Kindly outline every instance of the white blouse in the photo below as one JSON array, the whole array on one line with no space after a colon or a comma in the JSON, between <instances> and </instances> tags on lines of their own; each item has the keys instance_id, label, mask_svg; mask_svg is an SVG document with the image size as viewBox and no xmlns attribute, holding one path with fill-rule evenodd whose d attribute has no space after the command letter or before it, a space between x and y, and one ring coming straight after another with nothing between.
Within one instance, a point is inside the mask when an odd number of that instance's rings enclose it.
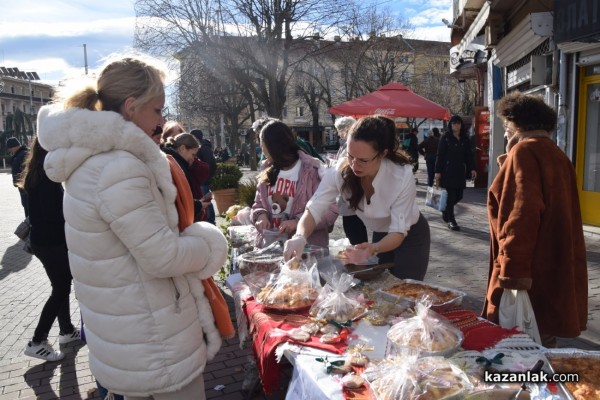
<instances>
[{"instance_id":1,"label":"white blouse","mask_svg":"<svg viewBox=\"0 0 600 400\"><path fill-rule=\"evenodd\" d=\"M361 199L356 213L369 230L377 232L397 232L406 235L412 225L418 221L420 213L416 200L416 187L411 165L409 164L403 166L396 164L385 157L381 162L380 167L372 183L374 192L368 205L365 196ZM328 169L317 190L307 204L307 208L317 224L341 192L343 181L341 174L341 166L346 163L338 162L336 166ZM346 193L345 198L350 197Z\"/></svg>"}]
</instances>

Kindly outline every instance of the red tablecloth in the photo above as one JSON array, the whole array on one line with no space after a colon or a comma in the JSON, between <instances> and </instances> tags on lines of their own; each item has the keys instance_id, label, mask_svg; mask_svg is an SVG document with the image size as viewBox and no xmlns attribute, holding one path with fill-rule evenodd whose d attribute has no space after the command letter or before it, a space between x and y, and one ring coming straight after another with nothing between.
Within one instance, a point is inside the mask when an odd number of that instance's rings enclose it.
<instances>
[{"instance_id":1,"label":"red tablecloth","mask_svg":"<svg viewBox=\"0 0 600 400\"><path fill-rule=\"evenodd\" d=\"M280 376L280 366L276 360L275 351L278 345L286 341L320 349L339 354L345 353L346 343L334 344L325 344L321 342L314 335L309 342L296 342L286 336L271 335L272 331L277 328L284 330L289 330L299 327L309 321L308 310L297 314L286 314L269 311L262 305L257 302L252 298L248 298L242 307L248 318L249 330L252 337L252 347L256 359L259 376L265 394L269 394L278 387Z\"/></svg>"},{"instance_id":2,"label":"red tablecloth","mask_svg":"<svg viewBox=\"0 0 600 400\"><path fill-rule=\"evenodd\" d=\"M248 320L250 334L252 338L252 347L264 393L269 394L278 387L280 376L280 366L276 360L275 351L278 345L284 342L295 342L287 336L271 335L274 329L290 330L298 327L309 321L308 310L298 314L279 313L268 310L251 297L243 303L243 310ZM480 351L492 347L505 338L522 333L516 329L505 329L486 320L480 320L475 312L459 309L455 309L440 313L464 333L462 347L466 350L473 350ZM323 344L314 335L309 342L296 342L302 345L321 349L338 354L344 353L346 349L346 344ZM363 390L343 391L346 398L358 400L370 398L369 390Z\"/></svg>"}]
</instances>

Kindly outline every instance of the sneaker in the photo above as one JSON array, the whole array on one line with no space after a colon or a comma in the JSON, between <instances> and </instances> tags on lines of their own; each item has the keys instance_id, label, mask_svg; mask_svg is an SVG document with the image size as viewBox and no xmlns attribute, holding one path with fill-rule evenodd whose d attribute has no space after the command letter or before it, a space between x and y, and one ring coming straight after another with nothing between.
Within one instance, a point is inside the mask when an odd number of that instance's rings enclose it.
<instances>
[{"instance_id":1,"label":"sneaker","mask_svg":"<svg viewBox=\"0 0 600 400\"><path fill-rule=\"evenodd\" d=\"M81 339L81 333L79 329L75 329L72 333L64 334L59 333L58 337L59 341L59 344L64 344L72 342Z\"/></svg>"},{"instance_id":2,"label":"sneaker","mask_svg":"<svg viewBox=\"0 0 600 400\"><path fill-rule=\"evenodd\" d=\"M46 341L36 344L30 341L27 345L24 351L25 355L41 359L48 361L57 361L62 360L65 356L65 354L59 351L54 351L53 347Z\"/></svg>"}]
</instances>

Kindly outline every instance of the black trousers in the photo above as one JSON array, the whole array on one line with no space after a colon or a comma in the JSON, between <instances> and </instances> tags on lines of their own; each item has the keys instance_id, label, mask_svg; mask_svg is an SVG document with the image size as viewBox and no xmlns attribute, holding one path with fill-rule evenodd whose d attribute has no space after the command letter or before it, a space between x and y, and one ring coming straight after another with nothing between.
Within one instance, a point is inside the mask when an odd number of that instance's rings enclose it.
<instances>
[{"instance_id":1,"label":"black trousers","mask_svg":"<svg viewBox=\"0 0 600 400\"><path fill-rule=\"evenodd\" d=\"M402 244L394 250L384 253L378 255L380 263L394 262L394 267L389 271L398 278L403 279L423 280L427 271L430 252L430 229L427 221L420 213L419 220L410 229ZM373 243L377 242L387 235L387 232L373 232Z\"/></svg>"},{"instance_id":2,"label":"black trousers","mask_svg":"<svg viewBox=\"0 0 600 400\"><path fill-rule=\"evenodd\" d=\"M25 216L26 217L28 217L29 213L29 209L28 198L27 192L23 189L19 188L19 192L22 206L24 210Z\"/></svg>"},{"instance_id":3,"label":"black trousers","mask_svg":"<svg viewBox=\"0 0 600 400\"><path fill-rule=\"evenodd\" d=\"M346 236L349 240L352 245L368 242L368 235L367 230L364 224L360 218L356 215L352 215L348 216L342 216L343 224L343 228Z\"/></svg>"},{"instance_id":4,"label":"black trousers","mask_svg":"<svg viewBox=\"0 0 600 400\"><path fill-rule=\"evenodd\" d=\"M31 245L34 255L41 261L52 286L52 291L42 310L38 324L34 332L33 341L38 343L47 339L50 330L55 320L58 319L60 332L64 334L72 333L75 328L71 321L69 297L71 289L72 277L69 264L67 248L65 244L51 247L41 246L32 243Z\"/></svg>"},{"instance_id":5,"label":"black trousers","mask_svg":"<svg viewBox=\"0 0 600 400\"><path fill-rule=\"evenodd\" d=\"M429 187L433 186L434 180L435 171L436 155L432 155L434 156L427 156L426 158L426 162L428 178L428 185Z\"/></svg>"},{"instance_id":6,"label":"black trousers","mask_svg":"<svg viewBox=\"0 0 600 400\"><path fill-rule=\"evenodd\" d=\"M464 189L462 188L458 189L454 188L446 188L448 195L446 208L444 212L448 220L448 222L452 222L456 224L456 221L454 211L454 207L457 203L461 201L463 197L463 193Z\"/></svg>"}]
</instances>

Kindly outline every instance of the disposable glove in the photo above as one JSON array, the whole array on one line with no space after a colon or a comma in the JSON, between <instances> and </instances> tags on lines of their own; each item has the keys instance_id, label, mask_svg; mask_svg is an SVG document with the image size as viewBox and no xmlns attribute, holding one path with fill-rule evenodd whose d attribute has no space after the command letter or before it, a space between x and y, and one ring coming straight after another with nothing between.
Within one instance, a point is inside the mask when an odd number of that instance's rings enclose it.
<instances>
[{"instance_id":1,"label":"disposable glove","mask_svg":"<svg viewBox=\"0 0 600 400\"><path fill-rule=\"evenodd\" d=\"M283 254L286 261L294 257L298 259L302 258L303 250L307 243L306 239L301 235L297 234L290 239L285 242Z\"/></svg>"}]
</instances>

